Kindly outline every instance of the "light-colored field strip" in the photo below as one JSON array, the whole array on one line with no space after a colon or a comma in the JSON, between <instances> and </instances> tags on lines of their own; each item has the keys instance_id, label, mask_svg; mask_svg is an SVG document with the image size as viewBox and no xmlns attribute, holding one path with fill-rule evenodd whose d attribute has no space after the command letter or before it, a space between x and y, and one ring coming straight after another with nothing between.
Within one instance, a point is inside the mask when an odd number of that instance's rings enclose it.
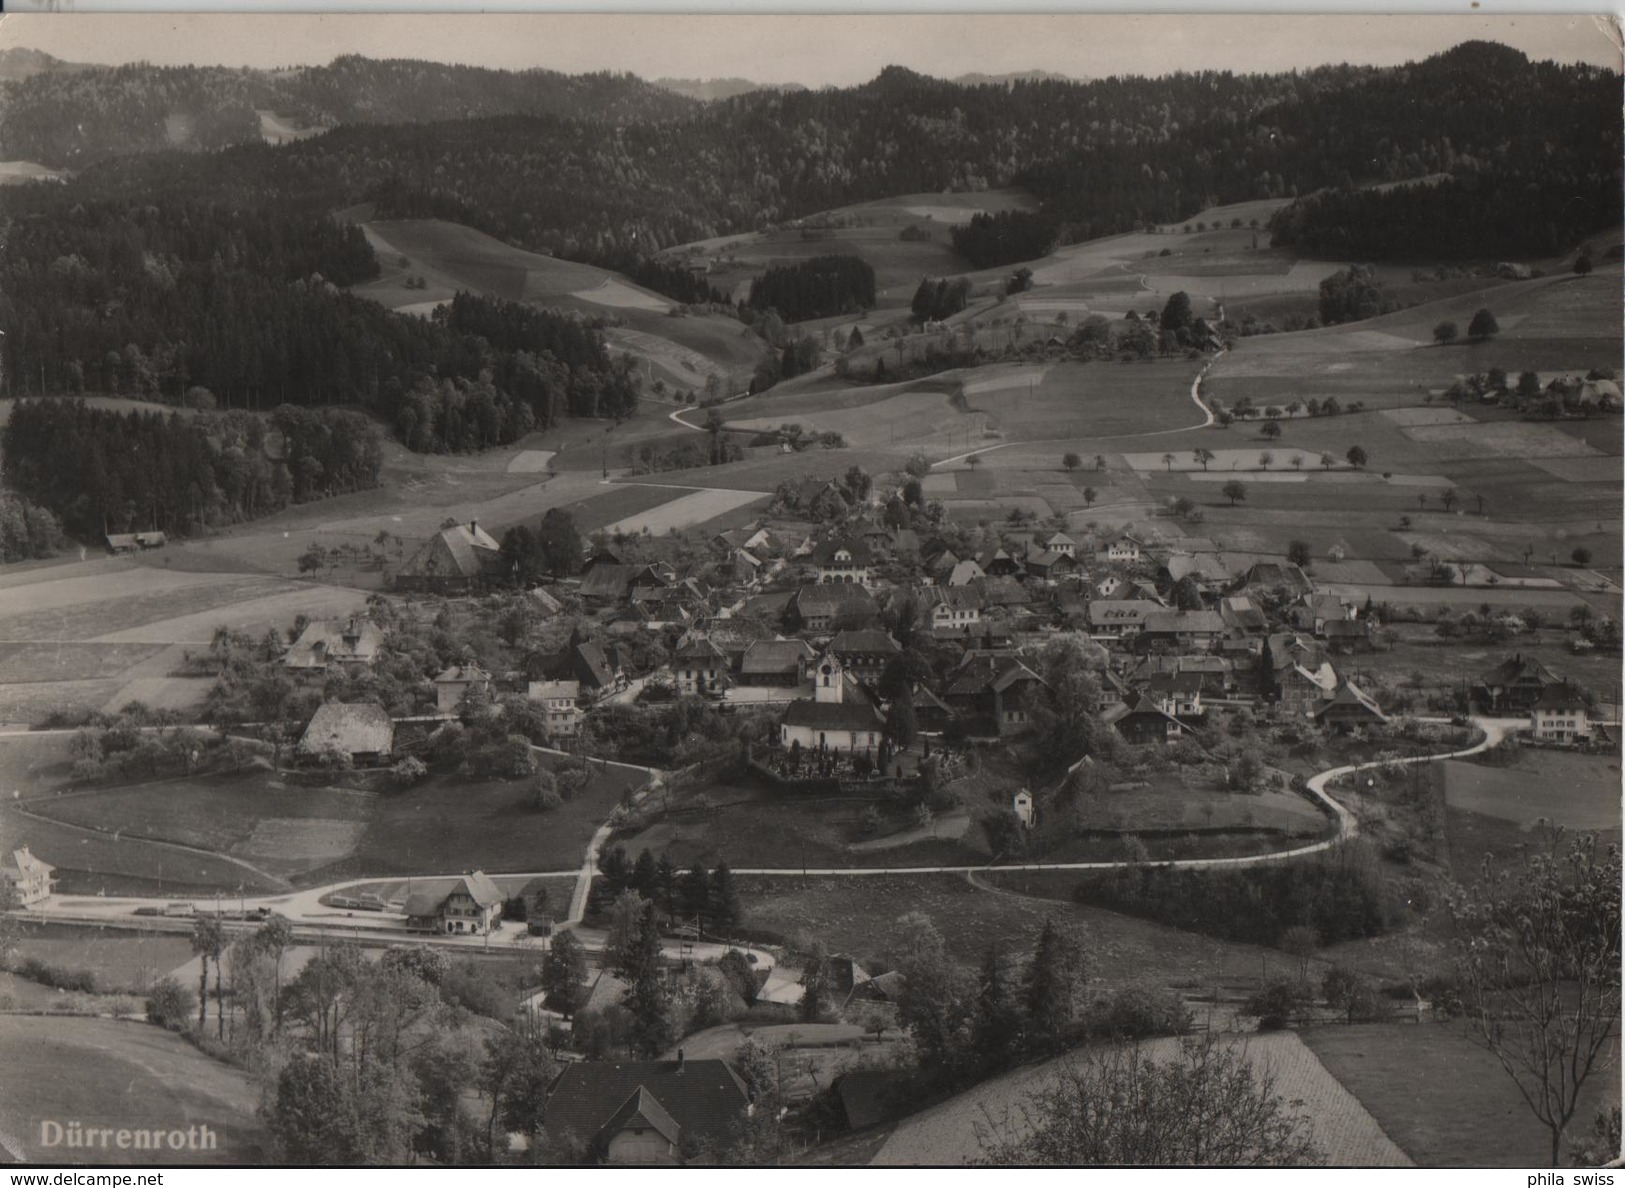
<instances>
[{"instance_id":1,"label":"light-colored field strip","mask_svg":"<svg viewBox=\"0 0 1625 1188\"><path fill-rule=\"evenodd\" d=\"M662 535L673 529L682 530L768 496L761 492L721 489L703 489L680 496L666 503L625 518L607 526L604 530L611 534L617 533Z\"/></svg>"},{"instance_id":2,"label":"light-colored field strip","mask_svg":"<svg viewBox=\"0 0 1625 1188\"><path fill-rule=\"evenodd\" d=\"M1011 367L980 369L995 373L962 381L962 391L967 398L993 392L1009 390L1024 390L1042 383L1049 370L1046 366L1015 365Z\"/></svg>"},{"instance_id":3,"label":"light-colored field strip","mask_svg":"<svg viewBox=\"0 0 1625 1188\"><path fill-rule=\"evenodd\" d=\"M1539 458L1597 456L1601 452L1554 426L1516 422L1486 422L1470 425L1418 426L1402 430L1405 436L1430 448L1438 457L1446 459L1484 458L1512 458L1529 461Z\"/></svg>"},{"instance_id":4,"label":"light-colored field strip","mask_svg":"<svg viewBox=\"0 0 1625 1188\"><path fill-rule=\"evenodd\" d=\"M598 286L573 292L571 296L597 304L618 308L629 308L646 310L654 312L663 312L670 307L670 303L615 280L606 279Z\"/></svg>"},{"instance_id":5,"label":"light-colored field strip","mask_svg":"<svg viewBox=\"0 0 1625 1188\"><path fill-rule=\"evenodd\" d=\"M1267 451L1273 455L1272 466L1290 467L1290 458L1296 454L1303 456L1305 472L1312 468L1317 474L1325 469L1319 461L1319 452L1277 444L1246 449L1234 448L1213 450L1213 459L1205 466L1196 461L1191 450L1168 451L1173 454L1172 462L1165 462L1161 452L1140 452L1123 454L1124 458L1134 470L1148 472L1187 471L1199 478L1204 472L1216 478L1229 477L1218 472L1224 471L1257 469L1260 454ZM1334 456L1333 470L1352 470L1350 464L1345 459Z\"/></svg>"},{"instance_id":6,"label":"light-colored field strip","mask_svg":"<svg viewBox=\"0 0 1625 1188\"><path fill-rule=\"evenodd\" d=\"M1294 1033L1282 1032L1243 1037L1245 1058L1260 1072L1274 1076L1276 1092L1289 1101L1302 1101L1301 1114L1312 1123L1314 1140L1331 1166L1412 1166L1412 1161L1388 1137L1363 1105L1338 1082ZM966 1165L982 1157L980 1135L994 1128L1018 1137L1026 1132L1020 1116L1021 1106L1078 1058L1072 1054L1000 1077L902 1121L871 1162L872 1166ZM1160 1063L1177 1056L1179 1040L1163 1039L1144 1043L1145 1052Z\"/></svg>"},{"instance_id":7,"label":"light-colored field strip","mask_svg":"<svg viewBox=\"0 0 1625 1188\"><path fill-rule=\"evenodd\" d=\"M181 643L208 645L217 626L254 631L270 626L285 629L301 612L310 618L337 617L356 613L364 608L369 592L348 588L314 585L309 587L259 598L99 636L92 642Z\"/></svg>"},{"instance_id":8,"label":"light-colored field strip","mask_svg":"<svg viewBox=\"0 0 1625 1188\"><path fill-rule=\"evenodd\" d=\"M1566 482L1604 482L1619 483L1625 476L1625 462L1619 457L1602 456L1598 457L1530 457L1523 459L1530 464Z\"/></svg>"},{"instance_id":9,"label":"light-colored field strip","mask_svg":"<svg viewBox=\"0 0 1625 1188\"><path fill-rule=\"evenodd\" d=\"M535 450L522 450L511 459L506 468L508 473L545 473L549 463L555 455L555 451Z\"/></svg>"},{"instance_id":10,"label":"light-colored field strip","mask_svg":"<svg viewBox=\"0 0 1625 1188\"><path fill-rule=\"evenodd\" d=\"M1379 415L1402 427L1427 426L1473 423L1471 418L1453 409L1438 407L1409 407L1382 410Z\"/></svg>"}]
</instances>

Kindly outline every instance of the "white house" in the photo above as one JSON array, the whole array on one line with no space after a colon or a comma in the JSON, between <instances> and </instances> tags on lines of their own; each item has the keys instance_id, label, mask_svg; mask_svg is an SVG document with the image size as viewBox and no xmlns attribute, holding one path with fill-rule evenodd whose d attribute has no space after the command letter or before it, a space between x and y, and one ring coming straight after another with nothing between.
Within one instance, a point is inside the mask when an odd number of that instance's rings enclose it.
<instances>
[{"instance_id":1,"label":"white house","mask_svg":"<svg viewBox=\"0 0 1625 1188\"><path fill-rule=\"evenodd\" d=\"M451 666L435 677L437 708L441 714L453 714L457 712L463 699L471 688L477 688L485 692L490 691L491 675L475 664Z\"/></svg>"},{"instance_id":2,"label":"white house","mask_svg":"<svg viewBox=\"0 0 1625 1188\"><path fill-rule=\"evenodd\" d=\"M1120 535L1108 543L1105 550L1106 560L1114 562L1138 562L1142 559L1144 542L1133 536L1125 533Z\"/></svg>"},{"instance_id":3,"label":"white house","mask_svg":"<svg viewBox=\"0 0 1625 1188\"><path fill-rule=\"evenodd\" d=\"M1034 824L1035 815L1034 804L1032 794L1027 789L1023 788L1013 797L1012 806L1013 811L1023 826L1030 828Z\"/></svg>"},{"instance_id":4,"label":"white house","mask_svg":"<svg viewBox=\"0 0 1625 1188\"><path fill-rule=\"evenodd\" d=\"M545 712L546 728L549 738L570 738L579 733L582 715L579 703L581 682L573 680L531 681L528 686L528 698L541 703Z\"/></svg>"},{"instance_id":5,"label":"white house","mask_svg":"<svg viewBox=\"0 0 1625 1188\"><path fill-rule=\"evenodd\" d=\"M1547 686L1531 710L1532 730L1536 739L1549 742L1568 744L1589 738L1591 731L1587 708L1583 698L1576 688L1565 681Z\"/></svg>"},{"instance_id":6,"label":"white house","mask_svg":"<svg viewBox=\"0 0 1625 1188\"><path fill-rule=\"evenodd\" d=\"M0 883L6 886L15 895L18 904L25 907L47 898L51 892L53 867L32 855L26 844L0 860Z\"/></svg>"},{"instance_id":7,"label":"white house","mask_svg":"<svg viewBox=\"0 0 1625 1188\"><path fill-rule=\"evenodd\" d=\"M858 539L836 539L825 542L813 551L812 560L818 571L819 584L869 584L872 555L868 544Z\"/></svg>"},{"instance_id":8,"label":"white house","mask_svg":"<svg viewBox=\"0 0 1625 1188\"><path fill-rule=\"evenodd\" d=\"M832 651L821 660L814 671L814 700L796 700L788 706L781 724L781 742L786 748L799 743L800 748L872 752L878 748L883 722L878 710L854 689L849 699L845 671L838 657Z\"/></svg>"}]
</instances>

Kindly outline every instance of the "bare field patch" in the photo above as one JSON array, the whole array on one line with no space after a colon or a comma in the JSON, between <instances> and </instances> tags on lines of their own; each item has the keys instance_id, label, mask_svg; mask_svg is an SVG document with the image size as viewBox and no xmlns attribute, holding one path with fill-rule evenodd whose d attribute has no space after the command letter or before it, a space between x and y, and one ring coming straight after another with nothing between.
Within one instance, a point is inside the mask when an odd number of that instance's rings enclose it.
<instances>
[{"instance_id":1,"label":"bare field patch","mask_svg":"<svg viewBox=\"0 0 1625 1188\"><path fill-rule=\"evenodd\" d=\"M600 305L616 308L642 309L654 312L664 312L672 306L669 301L616 279L606 279L596 286L572 292L571 296Z\"/></svg>"},{"instance_id":2,"label":"bare field patch","mask_svg":"<svg viewBox=\"0 0 1625 1188\"><path fill-rule=\"evenodd\" d=\"M1469 424L1474 423L1473 419L1456 410L1444 407L1428 406L1424 407L1396 408L1383 410L1380 415L1392 422L1403 427Z\"/></svg>"},{"instance_id":3,"label":"bare field patch","mask_svg":"<svg viewBox=\"0 0 1625 1188\"><path fill-rule=\"evenodd\" d=\"M1549 425L1514 422L1482 422L1470 426L1456 425L1417 426L1403 430L1408 438L1426 446L1440 459L1505 458L1526 459L1595 455L1597 450Z\"/></svg>"},{"instance_id":4,"label":"bare field patch","mask_svg":"<svg viewBox=\"0 0 1625 1188\"><path fill-rule=\"evenodd\" d=\"M132 666L162 650L160 644L129 644L64 642L29 644L7 649L0 658L0 685L64 681L86 681L116 677Z\"/></svg>"},{"instance_id":5,"label":"bare field patch","mask_svg":"<svg viewBox=\"0 0 1625 1188\"><path fill-rule=\"evenodd\" d=\"M543 450L522 450L509 461L506 469L510 473L545 473L555 452Z\"/></svg>"},{"instance_id":6,"label":"bare field patch","mask_svg":"<svg viewBox=\"0 0 1625 1188\"><path fill-rule=\"evenodd\" d=\"M605 530L612 534L619 532L638 534L646 532L653 535L661 535L675 529L680 531L766 497L766 493L741 490L718 489L689 492L608 525Z\"/></svg>"},{"instance_id":7,"label":"bare field patch","mask_svg":"<svg viewBox=\"0 0 1625 1188\"><path fill-rule=\"evenodd\" d=\"M353 851L367 828L366 820L322 818L264 818L256 824L248 839L235 848L236 853L282 873L301 871L343 859Z\"/></svg>"}]
</instances>

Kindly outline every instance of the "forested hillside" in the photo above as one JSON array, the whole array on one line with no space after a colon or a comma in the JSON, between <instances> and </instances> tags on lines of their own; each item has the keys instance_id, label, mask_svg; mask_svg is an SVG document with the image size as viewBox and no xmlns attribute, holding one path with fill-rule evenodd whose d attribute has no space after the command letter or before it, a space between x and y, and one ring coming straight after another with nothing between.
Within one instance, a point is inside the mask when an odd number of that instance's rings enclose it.
<instances>
[{"instance_id":1,"label":"forested hillside","mask_svg":"<svg viewBox=\"0 0 1625 1188\"><path fill-rule=\"evenodd\" d=\"M115 156L174 148L203 150L257 141L261 135L258 109L270 110L310 127L421 122L512 114L553 114L594 121L656 120L682 114L694 105L687 99L628 75L597 74L569 75L542 70L516 72L411 60L374 60L351 55L338 58L328 65L273 72L237 68L128 66L29 70L0 89L0 154L59 167L78 168Z\"/></svg>"},{"instance_id":2,"label":"forested hillside","mask_svg":"<svg viewBox=\"0 0 1625 1188\"><path fill-rule=\"evenodd\" d=\"M464 295L431 320L397 314L339 288L376 275L377 263L360 230L319 215L265 204L239 208L167 202L138 205L97 202L12 219L0 261L0 310L11 390L17 394L97 391L177 403L198 387L227 408L351 404L372 408L392 425L410 424L402 439L419 451L474 450L509 441L565 415L624 416L633 409L638 394L624 366L612 365L599 332L577 318Z\"/></svg>"},{"instance_id":3,"label":"forested hillside","mask_svg":"<svg viewBox=\"0 0 1625 1188\"><path fill-rule=\"evenodd\" d=\"M1206 205L1447 173L1530 188L1542 243L1591 230L1619 216L1619 76L1595 68L1534 64L1506 47L1471 43L1421 63L1398 68L1330 67L1286 75L1185 74L1076 83L1050 80L965 88L891 67L865 86L809 92L756 92L700 106L671 94L626 78L569 80L539 72L510 76L469 114L522 102L524 80L555 99L546 113L406 126L353 126L282 148L251 146L208 156L147 155L114 160L88 172L51 201L164 196L239 204L274 197L327 210L369 199L384 217L438 217L464 222L518 246L598 262L779 222L832 207L903 193L1022 185L1037 196L1061 243L1189 217ZM463 94L461 69L346 60L299 74L308 93L335 94L323 112L342 119L339 79L360 78L346 112L376 115L381 88L423 93L397 110L432 115L440 96ZM101 74L39 75L17 87L87 87L108 81ZM1447 189L1418 200L1454 210L1462 195ZM1602 208L1567 203L1577 185ZM1480 248L1491 256L1513 250L1490 238Z\"/></svg>"},{"instance_id":4,"label":"forested hillside","mask_svg":"<svg viewBox=\"0 0 1625 1188\"><path fill-rule=\"evenodd\" d=\"M241 412L191 417L181 413L116 412L88 407L81 401L52 398L17 402L0 438L6 460L6 483L24 498L53 512L69 532L88 540L107 532L155 530L184 534L200 528L266 515L290 504L375 486L382 461L378 431L364 415L343 410L276 409L269 421Z\"/></svg>"}]
</instances>

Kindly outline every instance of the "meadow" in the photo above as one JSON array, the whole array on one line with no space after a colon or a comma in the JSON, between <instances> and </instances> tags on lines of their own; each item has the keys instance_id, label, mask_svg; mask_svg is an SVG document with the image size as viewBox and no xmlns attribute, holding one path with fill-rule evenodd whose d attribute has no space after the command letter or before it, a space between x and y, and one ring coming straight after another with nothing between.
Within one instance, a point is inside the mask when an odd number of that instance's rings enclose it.
<instances>
[{"instance_id":1,"label":"meadow","mask_svg":"<svg viewBox=\"0 0 1625 1188\"><path fill-rule=\"evenodd\" d=\"M264 1155L266 1138L256 1112L259 1098L258 1084L245 1072L209 1058L180 1037L144 1023L92 1018L0 1016L0 1050L6 1051L7 1075L0 1079L0 1138L20 1161L56 1163L71 1153L43 1145L40 1122L77 1120L86 1125L168 1130L207 1125L218 1138L214 1151L112 1151L108 1159L123 1163L237 1165L257 1163Z\"/></svg>"},{"instance_id":2,"label":"meadow","mask_svg":"<svg viewBox=\"0 0 1625 1188\"><path fill-rule=\"evenodd\" d=\"M1455 1024L1369 1024L1313 1027L1299 1033L1305 1044L1419 1167L1549 1167L1549 1135L1519 1095L1516 1086L1492 1054L1475 1045ZM1606 1068L1599 1070L1588 1084L1572 1132L1577 1136L1589 1127L1592 1110L1619 1101L1617 1046Z\"/></svg>"}]
</instances>

